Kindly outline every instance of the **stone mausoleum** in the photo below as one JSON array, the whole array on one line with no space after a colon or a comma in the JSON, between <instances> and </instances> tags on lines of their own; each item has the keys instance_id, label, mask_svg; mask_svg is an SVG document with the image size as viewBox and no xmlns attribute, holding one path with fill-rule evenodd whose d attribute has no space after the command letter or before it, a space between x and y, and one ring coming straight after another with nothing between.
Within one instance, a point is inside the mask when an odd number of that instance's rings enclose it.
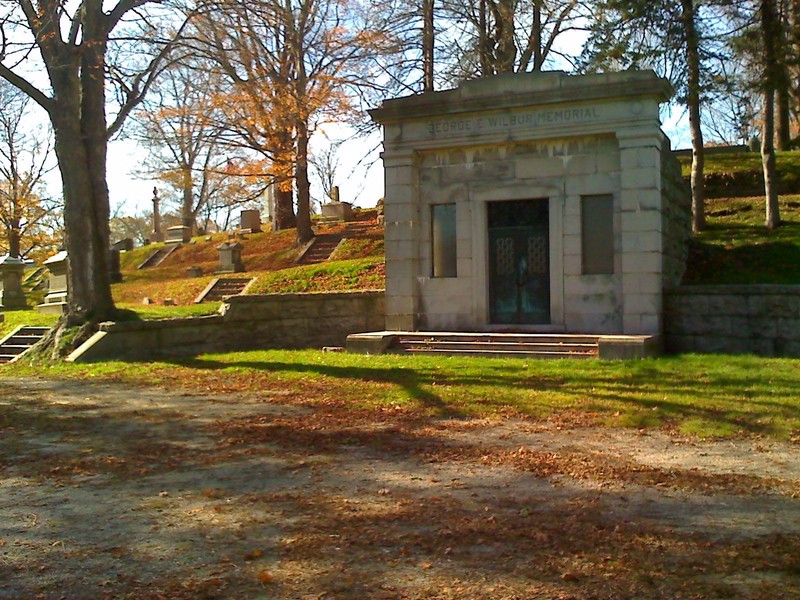
<instances>
[{"instance_id":1,"label":"stone mausoleum","mask_svg":"<svg viewBox=\"0 0 800 600\"><path fill-rule=\"evenodd\" d=\"M397 331L515 331L647 335L662 334L663 291L676 285L682 275L690 232L690 197L660 124L658 107L672 96L669 83L649 71L577 76L556 72L504 75L470 81L453 90L389 100L370 114L384 129L386 278L386 328Z\"/></svg>"}]
</instances>

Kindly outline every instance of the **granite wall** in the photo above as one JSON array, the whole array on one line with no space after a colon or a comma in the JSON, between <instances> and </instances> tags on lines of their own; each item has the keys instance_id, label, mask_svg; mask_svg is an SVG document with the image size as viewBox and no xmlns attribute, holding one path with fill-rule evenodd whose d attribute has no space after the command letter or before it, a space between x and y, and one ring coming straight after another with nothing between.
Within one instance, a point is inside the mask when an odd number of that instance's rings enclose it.
<instances>
[{"instance_id":1,"label":"granite wall","mask_svg":"<svg viewBox=\"0 0 800 600\"><path fill-rule=\"evenodd\" d=\"M800 357L800 286L754 285L732 285L728 286L683 286L667 293L665 299L665 346L669 352L687 352L741 354L750 353L765 356L787 356Z\"/></svg>"},{"instance_id":2,"label":"granite wall","mask_svg":"<svg viewBox=\"0 0 800 600\"><path fill-rule=\"evenodd\" d=\"M383 330L385 308L383 291L322 294L318 293L233 296L226 299L218 315L199 317L133 322L104 323L102 329L68 358L76 362L96 360L134 360L176 356L190 356L203 353L275 348L321 348L327 346L344 346L348 334Z\"/></svg>"}]
</instances>

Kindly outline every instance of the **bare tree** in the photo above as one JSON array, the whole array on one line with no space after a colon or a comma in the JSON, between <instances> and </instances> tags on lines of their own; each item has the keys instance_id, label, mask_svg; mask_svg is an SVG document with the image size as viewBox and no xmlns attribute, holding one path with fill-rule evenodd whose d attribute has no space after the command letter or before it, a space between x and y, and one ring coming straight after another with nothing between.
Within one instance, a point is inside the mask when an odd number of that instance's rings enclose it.
<instances>
[{"instance_id":1,"label":"bare tree","mask_svg":"<svg viewBox=\"0 0 800 600\"><path fill-rule=\"evenodd\" d=\"M571 62L574 58L558 49L557 40L567 32L585 29L585 21L589 13L587 3L579 0L470 0L465 2L454 0L443 0L443 16L451 25L451 32L446 41L441 42L447 49L445 59L452 78L459 79L510 72L542 71L549 59L558 56Z\"/></svg>"},{"instance_id":2,"label":"bare tree","mask_svg":"<svg viewBox=\"0 0 800 600\"><path fill-rule=\"evenodd\" d=\"M4 230L3 239L0 243L11 257L27 257L52 246L55 233L52 229L52 219L58 209L51 201L42 197L41 190L44 175L49 171L48 165L52 150L50 133L40 128L31 128L30 121L34 118L29 112L29 98L24 94L4 80L0 80L0 105L3 109L0 113L0 223Z\"/></svg>"},{"instance_id":3,"label":"bare tree","mask_svg":"<svg viewBox=\"0 0 800 600\"><path fill-rule=\"evenodd\" d=\"M265 168L276 185L276 213L274 222L279 229L296 225L299 244L313 238L310 217L309 142L317 123L327 119L338 120L347 118L353 106L351 92L360 85L367 86L370 80L365 73L366 58L375 53L382 35L368 26L369 17L355 0L343 0L331 3L320 0L259 0L245 3L220 0L199 26L208 53L231 83L234 91L225 107L228 117L226 121L237 143L261 153L265 160ZM296 192L297 214L292 224L292 192Z\"/></svg>"},{"instance_id":4,"label":"bare tree","mask_svg":"<svg viewBox=\"0 0 800 600\"><path fill-rule=\"evenodd\" d=\"M137 125L135 137L151 151L145 164L146 173L163 181L178 194L182 225L195 231L198 216L207 204L216 196L225 194L227 183L235 176L228 167L232 162L229 150L221 147L221 112L216 101L219 94L219 82L196 56L190 63L186 60L172 64L154 86L150 96L135 114Z\"/></svg>"}]
</instances>

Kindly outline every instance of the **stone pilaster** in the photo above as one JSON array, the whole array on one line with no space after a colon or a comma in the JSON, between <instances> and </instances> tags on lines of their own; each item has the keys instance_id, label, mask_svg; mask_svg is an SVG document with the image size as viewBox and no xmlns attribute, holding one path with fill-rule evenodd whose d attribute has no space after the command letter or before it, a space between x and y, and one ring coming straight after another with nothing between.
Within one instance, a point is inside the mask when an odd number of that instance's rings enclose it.
<instances>
[{"instance_id":1,"label":"stone pilaster","mask_svg":"<svg viewBox=\"0 0 800 600\"><path fill-rule=\"evenodd\" d=\"M663 225L662 221L663 203L660 177L662 137L656 128L635 131L623 131L618 134L621 168L620 180L622 255L623 333L633 335L660 335L662 331L663 250L661 246Z\"/></svg>"},{"instance_id":2,"label":"stone pilaster","mask_svg":"<svg viewBox=\"0 0 800 600\"><path fill-rule=\"evenodd\" d=\"M386 192L384 210L384 218L386 253L386 329L391 330L415 331L417 327L418 300L419 250L420 238L417 190L416 162L413 154L392 154L386 151L383 155Z\"/></svg>"}]
</instances>

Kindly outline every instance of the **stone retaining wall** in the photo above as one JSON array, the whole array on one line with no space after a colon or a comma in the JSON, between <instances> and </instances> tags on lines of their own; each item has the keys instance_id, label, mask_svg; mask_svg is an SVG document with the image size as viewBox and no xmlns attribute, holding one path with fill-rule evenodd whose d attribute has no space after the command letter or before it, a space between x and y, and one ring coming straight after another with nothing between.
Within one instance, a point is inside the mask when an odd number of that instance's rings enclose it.
<instances>
[{"instance_id":1,"label":"stone retaining wall","mask_svg":"<svg viewBox=\"0 0 800 600\"><path fill-rule=\"evenodd\" d=\"M384 291L371 292L256 295L229 297L223 304L219 315L150 321L109 323L103 324L100 331L70 356L70 360L83 361L117 359L124 360L150 359L155 357L190 356L203 353L275 348L321 348L327 346L344 346L348 334L384 330Z\"/></svg>"},{"instance_id":2,"label":"stone retaining wall","mask_svg":"<svg viewBox=\"0 0 800 600\"><path fill-rule=\"evenodd\" d=\"M729 286L684 286L667 293L665 299L665 348L671 352L693 352L738 354L751 353L764 356L787 356L800 357L800 286L754 285L733 285Z\"/></svg>"}]
</instances>

